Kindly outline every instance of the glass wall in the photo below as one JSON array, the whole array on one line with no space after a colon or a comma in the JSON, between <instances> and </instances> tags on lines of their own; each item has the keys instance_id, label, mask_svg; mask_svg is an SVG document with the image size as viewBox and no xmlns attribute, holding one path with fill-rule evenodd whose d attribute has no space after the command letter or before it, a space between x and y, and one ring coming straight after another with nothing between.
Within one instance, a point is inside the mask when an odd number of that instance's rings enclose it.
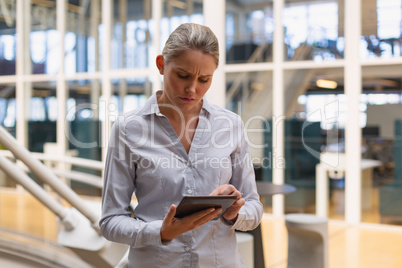
<instances>
[{"instance_id":1,"label":"glass wall","mask_svg":"<svg viewBox=\"0 0 402 268\"><path fill-rule=\"evenodd\" d=\"M16 99L15 88L16 88L14 83L7 83L3 84L0 84L0 125L4 127L15 137L16 113Z\"/></svg>"},{"instance_id":2,"label":"glass wall","mask_svg":"<svg viewBox=\"0 0 402 268\"><path fill-rule=\"evenodd\" d=\"M27 64L25 68L25 73L40 74L56 74L60 67L59 52L60 36L56 28L57 24L56 1L48 1L46 5L43 5L35 1L31 1L30 13L26 9L25 19L26 17L25 24L29 27L25 33L29 38L29 50L27 52L31 59L31 65ZM72 44L66 47L66 55L70 54L73 46ZM72 14L72 11L68 10L67 13Z\"/></svg>"},{"instance_id":3,"label":"glass wall","mask_svg":"<svg viewBox=\"0 0 402 268\"><path fill-rule=\"evenodd\" d=\"M362 2L362 27L361 52L360 56L364 59L371 58L383 58L400 57L402 54L402 29L401 25L402 17L402 0L366 0Z\"/></svg>"},{"instance_id":4,"label":"glass wall","mask_svg":"<svg viewBox=\"0 0 402 268\"><path fill-rule=\"evenodd\" d=\"M149 62L150 50L152 50L152 38L151 29L152 25L151 14L151 1L132 1L123 0L119 1L113 1L113 23L111 49L111 69L132 68L145 68L149 66Z\"/></svg>"},{"instance_id":5,"label":"glass wall","mask_svg":"<svg viewBox=\"0 0 402 268\"><path fill-rule=\"evenodd\" d=\"M273 116L286 118L284 148L285 156L284 181L305 175L311 180L315 176L312 166L318 162L317 156L306 164L291 156L306 153L305 149L292 151L292 146L301 145L286 133L293 133L293 124L312 122L307 129L318 135L318 124L321 136L320 153L329 149L342 150L342 140L348 112L345 86L353 79L362 79L363 85L360 125L363 133L362 157L367 158L366 149L371 140L366 137L375 114L379 114L394 104L388 103L377 113L371 113L373 107L368 99L395 99L400 89L402 59L401 54L401 0L362 0L362 20L361 39L354 45L359 48L359 59L346 56L345 22L345 0L305 1L284 1L284 7L281 13L283 21L276 21L275 1L252 0L227 0L224 13L226 24L216 27L223 27L225 34L226 61L221 64L226 80L226 107L241 115L246 123L251 118L261 119L259 123L260 130L267 129ZM16 74L17 41L16 36L16 1L7 1L0 9L4 21L0 22L0 124L5 126L14 134L25 130L30 150L41 151L45 142L55 141L60 143L60 132L64 132L58 114L65 111L57 107L60 98L65 98L66 116L71 131L75 123L87 126L93 123L93 133L101 146L95 155L79 156L100 160L103 154L99 152L107 139L107 132L99 133L104 118L111 118L140 106L152 92L160 76L155 70L153 57L160 52L170 32L183 22L204 23L203 1L161 1L159 13L155 11L151 0L131 0L111 1L95 0L91 1L66 1L65 10L66 20L65 33L57 32L56 1L30 1L26 12L20 40L28 50L20 50L26 54L23 72ZM279 41L284 47L285 60L272 58L275 25L283 25L284 39ZM18 130L17 124L23 116L18 114L17 98L25 98L29 116L26 129ZM352 63L363 69L362 77L345 78L344 68L352 60L359 61ZM34 135L28 139L28 133L41 123L52 127L44 135ZM250 138L255 144L272 146L261 132ZM270 153L261 148L252 148L254 156L264 159ZM325 121L314 112L324 107L333 122ZM384 115L380 123L397 124L398 118ZM342 190L342 179L331 183L331 201L334 188ZM394 154L394 180L398 176L399 156ZM398 127L394 126L393 140L395 153L398 145ZM310 168L308 173L292 173L298 165ZM112 6L109 19L101 8L106 3ZM64 58L60 57L60 36L64 36ZM328 134L337 135L339 141L328 144ZM85 128L75 128L77 137L86 134ZM378 188L379 208L381 213L382 188ZM110 66L101 66L106 56L110 57ZM336 82L335 89L323 89L329 84ZM308 194L302 202L310 203L312 196ZM372 93L366 93L366 85L371 83ZM334 102L339 104L336 112L330 109ZM269 172L257 176L262 179L273 174ZM104 40L108 32L112 32L111 41ZM110 52L103 52L104 45L110 45ZM160 22L155 20L154 14L161 14ZM281 109L273 109L279 105L285 114L277 114ZM64 59L64 74L59 72ZM277 102L279 96L283 96L283 103ZM161 36L155 36L157 26ZM306 211L315 211L310 205ZM36 136L39 142L31 143ZM77 109L83 105L91 108ZM102 101L107 102L102 109Z\"/></svg>"},{"instance_id":6,"label":"glass wall","mask_svg":"<svg viewBox=\"0 0 402 268\"><path fill-rule=\"evenodd\" d=\"M361 97L361 105L364 110L365 115L365 124L362 130L363 137L362 146L362 154L365 161L372 164L371 168L363 172L363 177L365 184L363 184L362 211L363 215L362 220L365 222L381 222L389 224L402 224L402 204L399 197L402 195L402 174L401 170L402 158L401 152L402 136L402 87L401 83L402 79L400 73L393 70L402 68L402 64L397 66L386 66L379 70L373 67L365 67L363 70L363 86L365 90Z\"/></svg>"},{"instance_id":7,"label":"glass wall","mask_svg":"<svg viewBox=\"0 0 402 268\"><path fill-rule=\"evenodd\" d=\"M202 1L183 0L185 1L162 1L162 18L160 24L160 29L161 33L160 40L160 45L161 49L162 49L170 33L175 29L181 24L190 22L195 23L204 24L203 9L203 5ZM154 66L154 59L149 59L152 61L151 68Z\"/></svg>"},{"instance_id":8,"label":"glass wall","mask_svg":"<svg viewBox=\"0 0 402 268\"><path fill-rule=\"evenodd\" d=\"M101 94L101 84L99 80L93 79L95 80L71 80L66 83L68 90L68 96L66 100L66 116L65 120L67 124L66 129L67 136L69 143L68 150L75 150L74 156L84 158L95 160L101 160L101 140L102 132L99 117L105 118L104 114L101 115L101 111L105 107L104 103L100 104Z\"/></svg>"},{"instance_id":9,"label":"glass wall","mask_svg":"<svg viewBox=\"0 0 402 268\"><path fill-rule=\"evenodd\" d=\"M46 143L52 143L56 142L56 130L58 109L57 105L56 90L56 82L40 81L42 82L34 82L31 84L32 88L32 95L30 99L28 114L29 112L28 123L28 150L35 152L44 152L44 147Z\"/></svg>"},{"instance_id":10,"label":"glass wall","mask_svg":"<svg viewBox=\"0 0 402 268\"><path fill-rule=\"evenodd\" d=\"M15 63L16 57L16 35L15 37L16 29L16 22L15 17L10 14L15 14L16 10L16 1L11 1L8 5L4 5L4 9L7 9L1 12L9 15L3 15L4 19L0 21L0 75L15 75L16 71L16 67Z\"/></svg>"},{"instance_id":11,"label":"glass wall","mask_svg":"<svg viewBox=\"0 0 402 268\"><path fill-rule=\"evenodd\" d=\"M249 143L249 148L256 175L256 180L261 181L272 181L272 167L273 163L272 144L272 107L271 103L273 91L272 88L272 71L261 71L259 72L233 72L226 74L226 79L227 89L226 94L227 100L226 107L241 116L247 131L247 135ZM268 199L264 202L266 211L270 211L271 201L272 200Z\"/></svg>"},{"instance_id":12,"label":"glass wall","mask_svg":"<svg viewBox=\"0 0 402 268\"><path fill-rule=\"evenodd\" d=\"M284 41L285 51L285 58L290 61L313 60L318 62L323 61L329 61L343 58L344 48L344 36L341 29L342 25L341 19L343 12L343 6L339 4L337 0L311 1L298 1L286 0L283 12Z\"/></svg>"},{"instance_id":13,"label":"glass wall","mask_svg":"<svg viewBox=\"0 0 402 268\"><path fill-rule=\"evenodd\" d=\"M66 10L66 30L64 43L65 63L64 69L66 74L70 75L81 72L95 72L100 70L100 54L102 34L101 15L101 1L99 0L87 1L89 2L69 0Z\"/></svg>"},{"instance_id":14,"label":"glass wall","mask_svg":"<svg viewBox=\"0 0 402 268\"><path fill-rule=\"evenodd\" d=\"M227 0L226 3L226 57L227 63L243 63L248 62L250 63L272 61L272 49L274 22L273 17L272 2L264 1L252 1L254 2Z\"/></svg>"}]
</instances>

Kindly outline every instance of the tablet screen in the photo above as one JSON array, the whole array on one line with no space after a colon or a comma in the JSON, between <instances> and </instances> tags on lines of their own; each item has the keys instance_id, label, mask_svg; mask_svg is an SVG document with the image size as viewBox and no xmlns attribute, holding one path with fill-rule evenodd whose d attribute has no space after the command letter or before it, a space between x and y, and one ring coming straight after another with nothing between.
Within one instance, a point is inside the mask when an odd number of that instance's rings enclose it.
<instances>
[{"instance_id":1,"label":"tablet screen","mask_svg":"<svg viewBox=\"0 0 402 268\"><path fill-rule=\"evenodd\" d=\"M208 208L222 208L222 213L217 216L214 220L218 219L226 210L229 207L237 200L237 196L233 195L219 195L215 196L184 196L183 198L177 207L175 217L180 218L190 215L196 212L201 211Z\"/></svg>"}]
</instances>

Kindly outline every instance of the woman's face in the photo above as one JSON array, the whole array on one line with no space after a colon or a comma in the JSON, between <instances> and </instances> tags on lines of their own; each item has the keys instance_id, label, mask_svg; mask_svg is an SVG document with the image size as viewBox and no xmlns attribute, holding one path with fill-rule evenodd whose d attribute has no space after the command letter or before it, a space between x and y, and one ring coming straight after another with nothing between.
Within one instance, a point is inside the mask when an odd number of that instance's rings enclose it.
<instances>
[{"instance_id":1,"label":"woman's face","mask_svg":"<svg viewBox=\"0 0 402 268\"><path fill-rule=\"evenodd\" d=\"M160 74L164 75L164 89L161 97L162 103L173 105L178 108L183 112L199 111L202 105L202 99L208 90L211 84L214 71L217 67L213 56L209 54L206 54L198 50L193 50L185 52L177 58L164 65L162 56L161 55L157 57L157 64Z\"/></svg>"}]
</instances>

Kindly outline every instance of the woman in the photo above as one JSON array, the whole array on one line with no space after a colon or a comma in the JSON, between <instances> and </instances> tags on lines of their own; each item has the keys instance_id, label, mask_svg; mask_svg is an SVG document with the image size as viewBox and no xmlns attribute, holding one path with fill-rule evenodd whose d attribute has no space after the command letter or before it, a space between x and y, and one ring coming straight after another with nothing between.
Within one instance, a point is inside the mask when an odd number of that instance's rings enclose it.
<instances>
[{"instance_id":1,"label":"woman","mask_svg":"<svg viewBox=\"0 0 402 268\"><path fill-rule=\"evenodd\" d=\"M109 144L108 156L106 161L102 213L100 224L102 234L109 240L130 245L129 267L243 267L237 248L235 230L250 230L257 227L262 217L262 205L256 192L255 179L246 141L244 127L238 115L208 103L203 97L211 85L213 74L219 63L218 39L208 27L195 24L183 24L172 33L167 41L162 53L156 59L156 64L160 74L164 76L163 91L157 92L148 99L144 107L128 113L114 123ZM237 195L237 200L222 216L219 220L212 220L221 213L221 209L208 209L180 219L175 218L176 206L185 195ZM138 201L132 218L129 208L133 192Z\"/></svg>"}]
</instances>

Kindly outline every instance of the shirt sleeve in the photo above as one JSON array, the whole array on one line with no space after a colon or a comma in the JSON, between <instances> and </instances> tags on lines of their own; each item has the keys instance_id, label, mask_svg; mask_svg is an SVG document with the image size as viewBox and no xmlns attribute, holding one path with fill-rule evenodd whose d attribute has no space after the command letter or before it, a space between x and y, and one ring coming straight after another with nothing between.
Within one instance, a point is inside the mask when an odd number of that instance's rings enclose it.
<instances>
[{"instance_id":1,"label":"shirt sleeve","mask_svg":"<svg viewBox=\"0 0 402 268\"><path fill-rule=\"evenodd\" d=\"M235 129L236 133L239 133L238 141L238 145L235 151L231 156L232 164L232 175L231 182L242 194L246 201L244 206L240 209L238 217L236 221L231 228L233 228L242 231L246 231L254 229L259 225L262 218L263 211L263 207L258 195L256 186L254 169L249 151L244 125L239 116L238 121L240 123L235 125L241 129Z\"/></svg>"},{"instance_id":2,"label":"shirt sleeve","mask_svg":"<svg viewBox=\"0 0 402 268\"><path fill-rule=\"evenodd\" d=\"M160 234L160 230L162 225L162 220L146 222L131 217L131 212L129 208L133 194L135 190L135 165L130 160L130 148L127 141L125 131L124 118L120 121L116 121L112 128L105 167L104 178L104 185L102 199L102 216L99 223L101 234L107 239L111 241L127 244L137 248L149 245L162 245Z\"/></svg>"}]
</instances>

